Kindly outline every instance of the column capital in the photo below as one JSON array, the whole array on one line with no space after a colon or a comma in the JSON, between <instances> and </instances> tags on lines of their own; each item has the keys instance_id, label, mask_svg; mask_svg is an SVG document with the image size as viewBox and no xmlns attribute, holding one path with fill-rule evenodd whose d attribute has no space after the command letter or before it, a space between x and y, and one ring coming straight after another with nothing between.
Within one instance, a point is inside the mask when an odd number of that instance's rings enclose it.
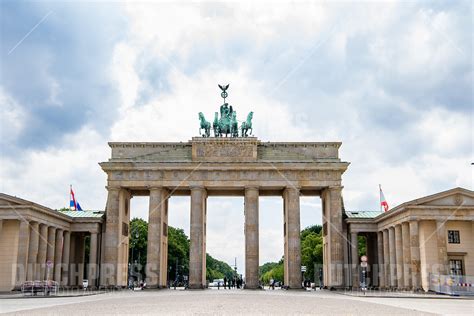
<instances>
[{"instance_id":1,"label":"column capital","mask_svg":"<svg viewBox=\"0 0 474 316\"><path fill-rule=\"evenodd\" d=\"M245 186L245 190L259 190L259 186L253 185L248 185L250 186Z\"/></svg>"},{"instance_id":2,"label":"column capital","mask_svg":"<svg viewBox=\"0 0 474 316\"><path fill-rule=\"evenodd\" d=\"M152 186L147 186L147 190L151 191L152 190L160 190L164 188L163 186L159 185L154 185Z\"/></svg>"},{"instance_id":3,"label":"column capital","mask_svg":"<svg viewBox=\"0 0 474 316\"><path fill-rule=\"evenodd\" d=\"M190 188L191 191L195 191L200 190L200 191L204 191L207 189L202 185L191 185Z\"/></svg>"},{"instance_id":4,"label":"column capital","mask_svg":"<svg viewBox=\"0 0 474 316\"><path fill-rule=\"evenodd\" d=\"M122 188L119 186L105 186L105 188L109 191L120 191Z\"/></svg>"},{"instance_id":5,"label":"column capital","mask_svg":"<svg viewBox=\"0 0 474 316\"><path fill-rule=\"evenodd\" d=\"M297 191L299 193L301 188L300 186L292 185L288 186L286 186L284 190L285 191Z\"/></svg>"}]
</instances>

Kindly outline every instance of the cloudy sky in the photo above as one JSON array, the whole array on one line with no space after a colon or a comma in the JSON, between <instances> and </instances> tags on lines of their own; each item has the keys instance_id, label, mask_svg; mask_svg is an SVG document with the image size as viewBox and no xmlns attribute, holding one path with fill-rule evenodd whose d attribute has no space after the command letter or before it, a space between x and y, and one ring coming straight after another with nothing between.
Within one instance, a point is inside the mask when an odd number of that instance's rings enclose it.
<instances>
[{"instance_id":1,"label":"cloudy sky","mask_svg":"<svg viewBox=\"0 0 474 316\"><path fill-rule=\"evenodd\" d=\"M473 10L471 1L375 2L297 2L263 5L209 2L172 4L168 3L52 2L1 1L0 6L0 92L1 124L0 191L56 208L67 206L69 184L73 184L82 208L104 209L106 197L106 177L97 164L110 156L107 141L187 141L198 132L197 112L202 111L209 118L221 103L217 83L231 83L228 100L241 116L254 110L254 132L262 141L342 141L341 158L352 163L343 178L345 206L349 210L378 210L378 184L381 183L390 206L457 186L473 189L473 52ZM238 267L242 272L244 251L243 198L211 198L208 203L208 252L231 264L236 256ZM283 251L282 226L282 202L280 198L261 198L260 261L279 260ZM171 198L169 224L189 230L189 198ZM320 198L302 198L302 227L321 222ZM146 217L148 201L144 198L133 198L132 216Z\"/></svg>"}]
</instances>

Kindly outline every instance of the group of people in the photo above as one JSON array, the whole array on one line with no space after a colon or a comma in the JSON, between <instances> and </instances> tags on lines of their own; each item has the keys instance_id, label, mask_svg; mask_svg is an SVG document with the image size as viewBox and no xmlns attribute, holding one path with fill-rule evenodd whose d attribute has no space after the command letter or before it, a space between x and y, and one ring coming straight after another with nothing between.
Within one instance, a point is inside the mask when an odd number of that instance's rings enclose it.
<instances>
[{"instance_id":1,"label":"group of people","mask_svg":"<svg viewBox=\"0 0 474 316\"><path fill-rule=\"evenodd\" d=\"M223 285L224 289L230 289L234 288L241 289L243 286L243 281L242 277L235 277L227 279L227 277L224 277ZM218 282L218 289L220 289L220 282Z\"/></svg>"}]
</instances>

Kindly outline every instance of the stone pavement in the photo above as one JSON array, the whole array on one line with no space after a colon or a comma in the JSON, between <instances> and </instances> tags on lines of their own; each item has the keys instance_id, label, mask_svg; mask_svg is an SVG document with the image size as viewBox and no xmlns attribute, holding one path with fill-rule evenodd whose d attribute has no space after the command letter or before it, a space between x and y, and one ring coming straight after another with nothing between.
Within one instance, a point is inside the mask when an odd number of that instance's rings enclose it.
<instances>
[{"instance_id":1,"label":"stone pavement","mask_svg":"<svg viewBox=\"0 0 474 316\"><path fill-rule=\"evenodd\" d=\"M31 315L65 314L69 315L82 314L143 314L176 315L290 315L319 314L384 315L425 315L440 314L471 315L474 308L474 300L470 299L402 298L382 298L350 296L339 293L325 291L241 290L216 290L187 290L121 291L89 296L45 298L34 298L0 299L0 313L26 314Z\"/></svg>"}]
</instances>

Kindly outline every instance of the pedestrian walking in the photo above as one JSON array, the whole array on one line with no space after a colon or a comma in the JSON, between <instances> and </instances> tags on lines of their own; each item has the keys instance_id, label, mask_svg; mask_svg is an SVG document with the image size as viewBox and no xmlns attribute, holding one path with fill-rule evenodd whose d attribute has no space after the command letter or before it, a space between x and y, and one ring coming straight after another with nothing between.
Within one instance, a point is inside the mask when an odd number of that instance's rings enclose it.
<instances>
[{"instance_id":1,"label":"pedestrian walking","mask_svg":"<svg viewBox=\"0 0 474 316\"><path fill-rule=\"evenodd\" d=\"M224 277L224 289L226 289L227 285L227 277Z\"/></svg>"}]
</instances>

